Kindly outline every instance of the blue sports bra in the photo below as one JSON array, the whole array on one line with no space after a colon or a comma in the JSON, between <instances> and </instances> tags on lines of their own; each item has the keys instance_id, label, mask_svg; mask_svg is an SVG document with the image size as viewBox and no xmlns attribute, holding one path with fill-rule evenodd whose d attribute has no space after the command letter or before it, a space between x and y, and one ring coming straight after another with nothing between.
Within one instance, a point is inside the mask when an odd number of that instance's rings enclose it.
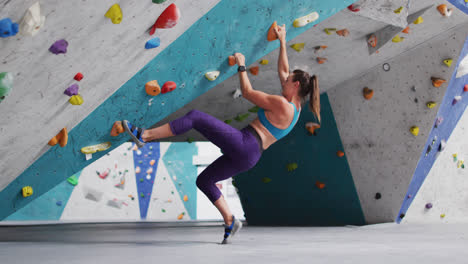
<instances>
[{"instance_id":1,"label":"blue sports bra","mask_svg":"<svg viewBox=\"0 0 468 264\"><path fill-rule=\"evenodd\" d=\"M285 129L280 129L272 125L268 120L265 115L264 109L260 108L258 112L258 116L260 121L265 128L278 140L287 135L292 129L296 123L299 118L300 111L297 111L296 106L291 102L290 102L294 107L294 116L290 126Z\"/></svg>"}]
</instances>

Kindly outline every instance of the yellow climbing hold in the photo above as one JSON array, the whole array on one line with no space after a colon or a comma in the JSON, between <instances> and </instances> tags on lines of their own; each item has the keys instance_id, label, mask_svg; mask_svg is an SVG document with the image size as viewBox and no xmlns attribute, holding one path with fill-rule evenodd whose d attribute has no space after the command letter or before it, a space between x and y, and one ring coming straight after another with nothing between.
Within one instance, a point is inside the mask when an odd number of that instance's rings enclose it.
<instances>
[{"instance_id":1,"label":"yellow climbing hold","mask_svg":"<svg viewBox=\"0 0 468 264\"><path fill-rule=\"evenodd\" d=\"M294 20L293 25L293 27L302 27L318 19L319 18L319 14L316 12L314 12L307 15Z\"/></svg>"},{"instance_id":2,"label":"yellow climbing hold","mask_svg":"<svg viewBox=\"0 0 468 264\"><path fill-rule=\"evenodd\" d=\"M123 15L120 7L119 4L113 4L106 13L105 16L106 17L111 19L112 23L116 24L120 24L122 20Z\"/></svg>"},{"instance_id":3,"label":"yellow climbing hold","mask_svg":"<svg viewBox=\"0 0 468 264\"><path fill-rule=\"evenodd\" d=\"M419 127L415 126L414 126L410 128L410 132L415 136L418 136L419 132Z\"/></svg>"},{"instance_id":4,"label":"yellow climbing hold","mask_svg":"<svg viewBox=\"0 0 468 264\"><path fill-rule=\"evenodd\" d=\"M335 28L325 28L324 31L327 35L330 35L334 33L332 32L336 32L337 29Z\"/></svg>"},{"instance_id":5,"label":"yellow climbing hold","mask_svg":"<svg viewBox=\"0 0 468 264\"><path fill-rule=\"evenodd\" d=\"M33 194L33 190L31 186L26 186L22 188L22 193L23 197L27 197L32 195Z\"/></svg>"},{"instance_id":6,"label":"yellow climbing hold","mask_svg":"<svg viewBox=\"0 0 468 264\"><path fill-rule=\"evenodd\" d=\"M79 94L77 95L73 95L69 100L69 102L73 105L81 105L83 102L83 98Z\"/></svg>"},{"instance_id":7,"label":"yellow climbing hold","mask_svg":"<svg viewBox=\"0 0 468 264\"><path fill-rule=\"evenodd\" d=\"M419 17L412 23L416 24L420 24L424 22L423 18L421 16Z\"/></svg>"},{"instance_id":8,"label":"yellow climbing hold","mask_svg":"<svg viewBox=\"0 0 468 264\"><path fill-rule=\"evenodd\" d=\"M457 168L461 168L464 164L464 160L460 160L462 159L458 160L457 167Z\"/></svg>"},{"instance_id":9,"label":"yellow climbing hold","mask_svg":"<svg viewBox=\"0 0 468 264\"><path fill-rule=\"evenodd\" d=\"M220 73L219 71L213 71L205 73L205 77L210 81L212 81L216 80Z\"/></svg>"},{"instance_id":10,"label":"yellow climbing hold","mask_svg":"<svg viewBox=\"0 0 468 264\"><path fill-rule=\"evenodd\" d=\"M399 7L398 9L394 10L394 13L399 14L400 14L403 9L403 6Z\"/></svg>"},{"instance_id":11,"label":"yellow climbing hold","mask_svg":"<svg viewBox=\"0 0 468 264\"><path fill-rule=\"evenodd\" d=\"M431 101L426 104L428 108L432 109L433 108L436 106L436 102L432 101Z\"/></svg>"},{"instance_id":12,"label":"yellow climbing hold","mask_svg":"<svg viewBox=\"0 0 468 264\"><path fill-rule=\"evenodd\" d=\"M264 59L259 62L261 65L266 65L270 62L268 60Z\"/></svg>"},{"instance_id":13,"label":"yellow climbing hold","mask_svg":"<svg viewBox=\"0 0 468 264\"><path fill-rule=\"evenodd\" d=\"M184 195L183 199L186 203L188 200L188 196L186 195Z\"/></svg>"},{"instance_id":14,"label":"yellow climbing hold","mask_svg":"<svg viewBox=\"0 0 468 264\"><path fill-rule=\"evenodd\" d=\"M271 182L271 179L267 177L263 177L265 178L262 178L262 182L264 183L268 183Z\"/></svg>"},{"instance_id":15,"label":"yellow climbing hold","mask_svg":"<svg viewBox=\"0 0 468 264\"><path fill-rule=\"evenodd\" d=\"M106 142L104 143L103 143L95 145L84 147L81 150L82 153L87 154L91 154L95 153L99 151L103 151L106 150L111 147L111 143L110 142Z\"/></svg>"},{"instance_id":16,"label":"yellow climbing hold","mask_svg":"<svg viewBox=\"0 0 468 264\"><path fill-rule=\"evenodd\" d=\"M444 218L445 216L445 214L441 214L440 217L440 218Z\"/></svg>"},{"instance_id":17,"label":"yellow climbing hold","mask_svg":"<svg viewBox=\"0 0 468 264\"><path fill-rule=\"evenodd\" d=\"M451 67L451 65L453 61L453 59L447 59L442 62L448 67Z\"/></svg>"},{"instance_id":18,"label":"yellow climbing hold","mask_svg":"<svg viewBox=\"0 0 468 264\"><path fill-rule=\"evenodd\" d=\"M402 42L404 39L404 37L399 37L401 36L397 35L392 39L392 42L397 43Z\"/></svg>"},{"instance_id":19,"label":"yellow climbing hold","mask_svg":"<svg viewBox=\"0 0 468 264\"><path fill-rule=\"evenodd\" d=\"M304 49L305 43L297 43L295 44L291 44L293 45L289 46L298 52L302 51L303 47Z\"/></svg>"}]
</instances>

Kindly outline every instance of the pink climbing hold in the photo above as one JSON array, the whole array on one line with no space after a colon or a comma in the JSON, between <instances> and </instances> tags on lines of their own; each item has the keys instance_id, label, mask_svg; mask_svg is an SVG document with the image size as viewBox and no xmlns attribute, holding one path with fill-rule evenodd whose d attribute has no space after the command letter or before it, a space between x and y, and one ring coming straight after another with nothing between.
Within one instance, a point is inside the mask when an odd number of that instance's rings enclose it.
<instances>
[{"instance_id":1,"label":"pink climbing hold","mask_svg":"<svg viewBox=\"0 0 468 264\"><path fill-rule=\"evenodd\" d=\"M152 35L156 32L156 28L170 28L174 27L177 23L180 17L180 11L177 6L173 3L167 7L161 14L156 21L152 27L149 34Z\"/></svg>"},{"instance_id":2,"label":"pink climbing hold","mask_svg":"<svg viewBox=\"0 0 468 264\"><path fill-rule=\"evenodd\" d=\"M436 120L435 127L437 128L443 121L444 120L443 117L438 117Z\"/></svg>"},{"instance_id":3,"label":"pink climbing hold","mask_svg":"<svg viewBox=\"0 0 468 264\"><path fill-rule=\"evenodd\" d=\"M65 90L64 94L68 95L69 96L78 95L78 91L79 87L78 84L73 84Z\"/></svg>"},{"instance_id":4,"label":"pink climbing hold","mask_svg":"<svg viewBox=\"0 0 468 264\"><path fill-rule=\"evenodd\" d=\"M57 55L58 54L62 53L66 53L67 51L68 43L66 40L62 39L57 41L49 48L49 51Z\"/></svg>"}]
</instances>

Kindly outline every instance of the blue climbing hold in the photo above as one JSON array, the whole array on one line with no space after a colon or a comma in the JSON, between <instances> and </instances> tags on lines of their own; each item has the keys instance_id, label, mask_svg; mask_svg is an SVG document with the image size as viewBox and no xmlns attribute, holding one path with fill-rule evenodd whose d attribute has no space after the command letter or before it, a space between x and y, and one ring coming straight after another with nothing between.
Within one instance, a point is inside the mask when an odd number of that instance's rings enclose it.
<instances>
[{"instance_id":1,"label":"blue climbing hold","mask_svg":"<svg viewBox=\"0 0 468 264\"><path fill-rule=\"evenodd\" d=\"M0 37L4 38L16 35L17 34L19 30L19 26L17 23L13 23L10 18L6 18L1 20L0 21Z\"/></svg>"},{"instance_id":2,"label":"blue climbing hold","mask_svg":"<svg viewBox=\"0 0 468 264\"><path fill-rule=\"evenodd\" d=\"M159 37L156 37L146 42L145 47L146 49L150 49L155 48L160 46L160 41Z\"/></svg>"}]
</instances>

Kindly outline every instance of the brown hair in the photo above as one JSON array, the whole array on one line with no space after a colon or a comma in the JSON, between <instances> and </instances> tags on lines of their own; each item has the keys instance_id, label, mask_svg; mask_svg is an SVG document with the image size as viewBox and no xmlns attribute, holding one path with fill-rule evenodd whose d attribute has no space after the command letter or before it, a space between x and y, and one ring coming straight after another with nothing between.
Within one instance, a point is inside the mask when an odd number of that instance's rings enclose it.
<instances>
[{"instance_id":1,"label":"brown hair","mask_svg":"<svg viewBox=\"0 0 468 264\"><path fill-rule=\"evenodd\" d=\"M313 113L317 119L319 123L321 122L320 109L320 95L318 78L314 74L311 78L308 73L298 69L293 71L294 75L293 82L299 81L300 85L299 95L301 99L301 103L304 103L308 94L310 94L309 101L309 108Z\"/></svg>"}]
</instances>

